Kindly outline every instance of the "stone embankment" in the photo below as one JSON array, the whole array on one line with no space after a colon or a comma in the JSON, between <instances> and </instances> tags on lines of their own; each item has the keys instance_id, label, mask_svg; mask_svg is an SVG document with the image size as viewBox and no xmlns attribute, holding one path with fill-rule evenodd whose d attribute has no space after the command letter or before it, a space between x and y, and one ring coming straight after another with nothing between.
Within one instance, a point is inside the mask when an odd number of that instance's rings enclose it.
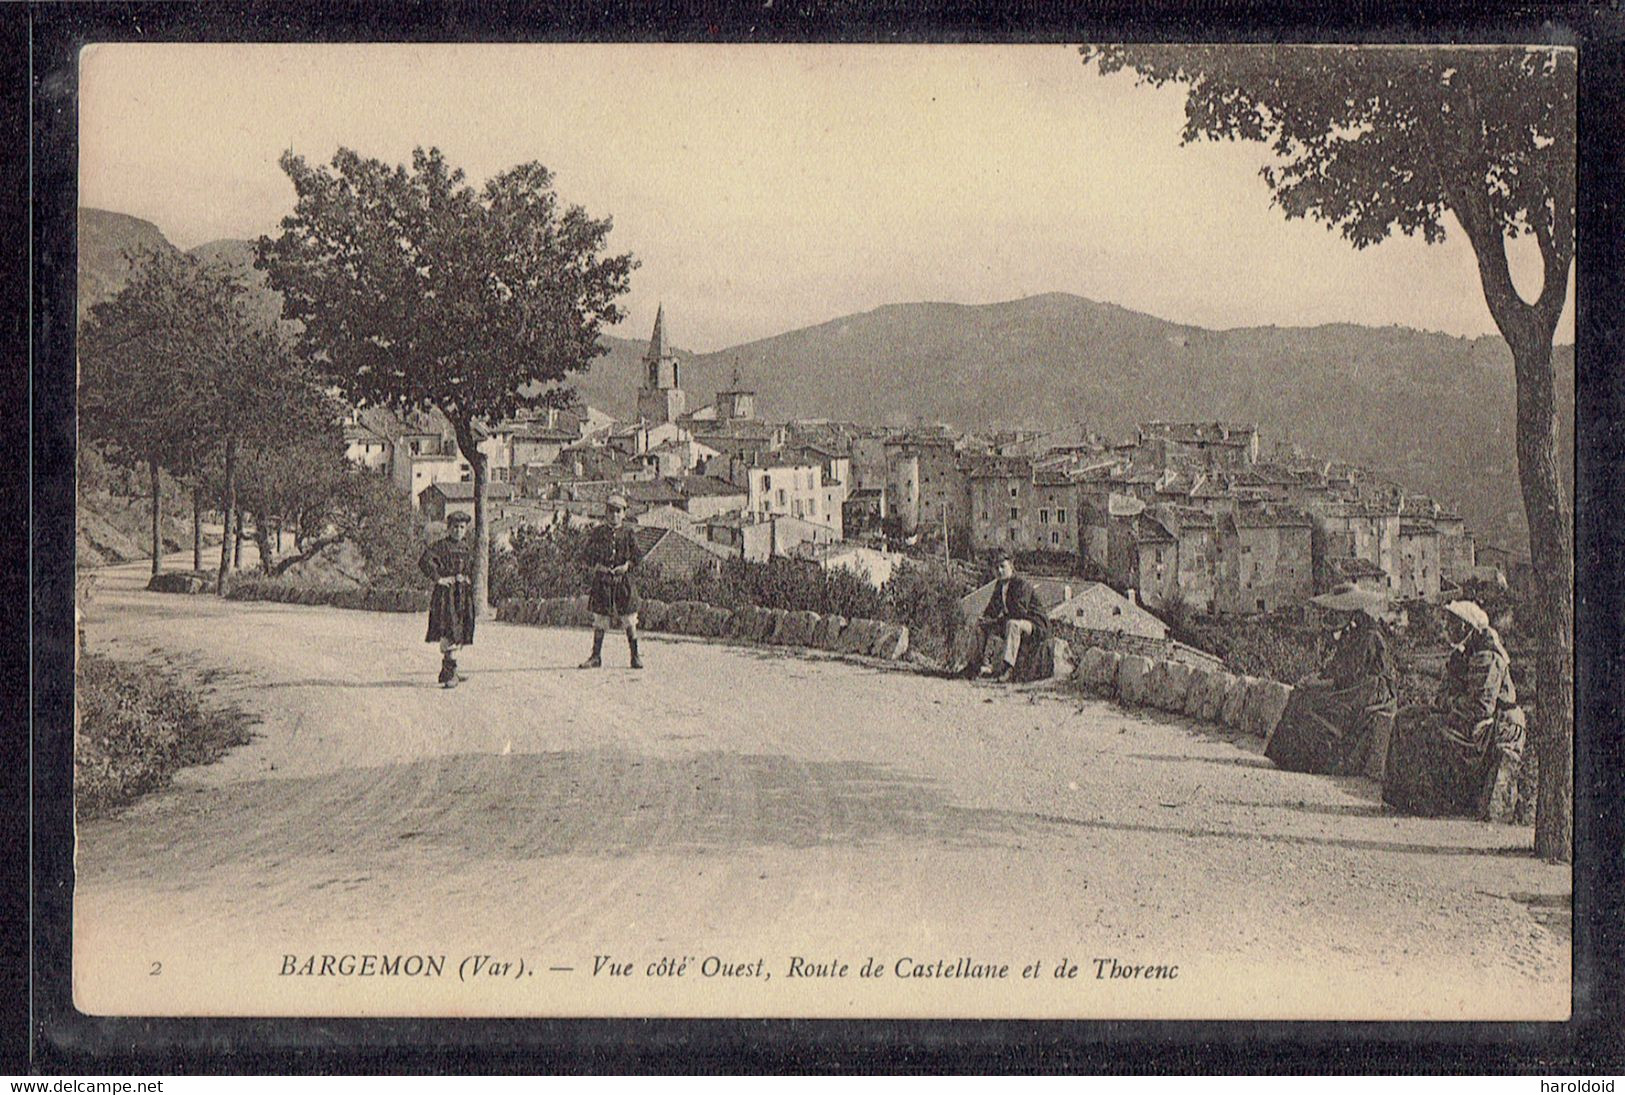
<instances>
[{"instance_id":1,"label":"stone embankment","mask_svg":"<svg viewBox=\"0 0 1625 1095\"><path fill-rule=\"evenodd\" d=\"M909 648L908 627L884 621L752 606L731 610L696 601L665 602L644 598L638 611L641 630L718 639L810 648L892 660L904 660ZM585 596L532 600L509 599L497 604L497 620L531 625L591 627L592 621Z\"/></svg>"},{"instance_id":2,"label":"stone embankment","mask_svg":"<svg viewBox=\"0 0 1625 1095\"><path fill-rule=\"evenodd\" d=\"M1220 725L1267 740L1281 718L1293 688L1275 681L1213 670L1092 647L1082 653L1071 681L1083 691L1104 698L1112 698L1130 707L1148 707Z\"/></svg>"}]
</instances>

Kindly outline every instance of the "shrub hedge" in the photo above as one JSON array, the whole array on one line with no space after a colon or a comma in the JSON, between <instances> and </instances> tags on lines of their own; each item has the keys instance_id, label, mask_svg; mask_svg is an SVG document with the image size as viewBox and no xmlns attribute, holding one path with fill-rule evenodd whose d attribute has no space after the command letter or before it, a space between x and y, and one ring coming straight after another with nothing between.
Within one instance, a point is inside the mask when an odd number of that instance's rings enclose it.
<instances>
[{"instance_id":1,"label":"shrub hedge","mask_svg":"<svg viewBox=\"0 0 1625 1095\"><path fill-rule=\"evenodd\" d=\"M126 804L145 793L165 787L179 767L212 762L232 747L249 741L248 721L236 712L210 710L202 705L196 692L151 667L88 654L80 657L76 673L75 790L78 817L93 817Z\"/></svg>"}]
</instances>

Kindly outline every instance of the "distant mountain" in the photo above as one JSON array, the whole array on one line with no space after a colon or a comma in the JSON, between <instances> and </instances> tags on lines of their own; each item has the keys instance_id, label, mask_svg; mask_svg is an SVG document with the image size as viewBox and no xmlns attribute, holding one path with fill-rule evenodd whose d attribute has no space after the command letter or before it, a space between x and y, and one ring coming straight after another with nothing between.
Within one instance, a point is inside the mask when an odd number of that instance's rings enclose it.
<instances>
[{"instance_id":1,"label":"distant mountain","mask_svg":"<svg viewBox=\"0 0 1625 1095\"><path fill-rule=\"evenodd\" d=\"M251 290L250 297L258 314L267 321L281 321L282 296L269 288L267 274L255 268L255 241L223 239L199 245L190 249L188 253L209 265L234 275Z\"/></svg>"},{"instance_id":2,"label":"distant mountain","mask_svg":"<svg viewBox=\"0 0 1625 1095\"><path fill-rule=\"evenodd\" d=\"M82 321L89 308L116 295L128 280L133 258L144 252L177 250L151 222L123 214L81 207L78 214L77 318Z\"/></svg>"},{"instance_id":3,"label":"distant mountain","mask_svg":"<svg viewBox=\"0 0 1625 1095\"><path fill-rule=\"evenodd\" d=\"M1219 419L1258 422L1267 444L1283 438L1319 455L1360 463L1460 508L1481 539L1521 548L1526 539L1515 457L1515 395L1510 353L1500 338L1467 339L1397 327L1240 328L1221 332L1173 323L1123 308L1061 293L983 306L926 303L894 305L696 357L684 373L691 406L703 404L738 363L764 418L819 417L898 425L921 418L969 429L1086 423L1110 436L1127 436L1138 421ZM1572 467L1574 387L1573 346L1556 349L1562 467ZM680 335L681 316L667 316Z\"/></svg>"},{"instance_id":4,"label":"distant mountain","mask_svg":"<svg viewBox=\"0 0 1625 1095\"><path fill-rule=\"evenodd\" d=\"M690 408L708 403L738 368L765 418L819 417L898 426L921 418L969 429L1085 423L1109 436L1127 436L1137 422L1148 419L1256 421L1267 443L1284 438L1320 455L1360 463L1458 507L1482 540L1522 549L1526 538L1515 456L1515 395L1509 350L1499 338L1464 339L1399 327L1256 327L1214 332L1062 293L988 305L896 304L707 354L677 353ZM113 294L129 274L123 255L134 246L170 246L155 226L135 218L86 208L80 211L80 307ZM603 336L608 352L570 382L596 407L625 418L634 411L647 339ZM1556 349L1560 418L1560 467L1573 466L1574 347ZM235 270L262 287L248 241L221 240L192 249L194 254ZM263 291L268 316L278 313L276 295ZM672 330L681 338L682 315L668 315Z\"/></svg>"}]
</instances>

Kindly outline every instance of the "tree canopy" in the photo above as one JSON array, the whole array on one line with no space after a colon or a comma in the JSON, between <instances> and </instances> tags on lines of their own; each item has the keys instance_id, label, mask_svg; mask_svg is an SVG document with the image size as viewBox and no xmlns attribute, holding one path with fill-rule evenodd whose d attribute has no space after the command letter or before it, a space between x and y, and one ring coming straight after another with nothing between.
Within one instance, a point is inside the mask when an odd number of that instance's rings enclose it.
<instances>
[{"instance_id":1,"label":"tree canopy","mask_svg":"<svg viewBox=\"0 0 1625 1095\"><path fill-rule=\"evenodd\" d=\"M1575 54L1562 49L1444 49L1275 46L1083 46L1082 54L1104 74L1130 69L1153 87L1175 82L1187 86L1184 140L1235 139L1268 143L1277 159L1261 172L1286 217L1310 217L1336 225L1355 248L1367 247L1398 231L1438 243L1446 234L1445 212L1452 211L1479 254L1482 274L1489 250L1491 268L1484 290L1499 325L1533 321L1551 332L1563 307L1575 242ZM1543 256L1544 283L1533 316L1515 316L1509 309L1518 300L1506 272L1501 239L1532 233Z\"/></svg>"},{"instance_id":2,"label":"tree canopy","mask_svg":"<svg viewBox=\"0 0 1625 1095\"><path fill-rule=\"evenodd\" d=\"M560 203L549 170L533 162L502 172L476 191L436 150L415 150L410 167L389 165L340 148L329 171L290 153L280 161L298 193L295 211L283 220L279 237L259 240L258 261L284 299L284 315L299 321L312 358L352 402L407 411L437 408L455 423L475 418L497 420L525 407L567 399L557 384L604 352L598 341L601 327L623 318L614 301L626 291L633 259L604 254L612 222Z\"/></svg>"}]
</instances>

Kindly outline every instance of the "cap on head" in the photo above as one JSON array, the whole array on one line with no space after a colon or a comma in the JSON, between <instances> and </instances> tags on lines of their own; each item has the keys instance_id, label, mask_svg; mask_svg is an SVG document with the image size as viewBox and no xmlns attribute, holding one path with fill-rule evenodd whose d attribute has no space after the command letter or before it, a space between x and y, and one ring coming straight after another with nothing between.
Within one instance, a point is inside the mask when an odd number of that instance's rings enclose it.
<instances>
[{"instance_id":1,"label":"cap on head","mask_svg":"<svg viewBox=\"0 0 1625 1095\"><path fill-rule=\"evenodd\" d=\"M1444 606L1445 610L1461 619L1473 627L1475 631L1484 631L1490 627L1490 621L1485 611L1475 602L1468 600L1451 601Z\"/></svg>"},{"instance_id":2,"label":"cap on head","mask_svg":"<svg viewBox=\"0 0 1625 1095\"><path fill-rule=\"evenodd\" d=\"M628 507L628 503L625 495L613 494L606 499L606 508L613 510L619 510L624 512Z\"/></svg>"},{"instance_id":3,"label":"cap on head","mask_svg":"<svg viewBox=\"0 0 1625 1095\"><path fill-rule=\"evenodd\" d=\"M459 510L451 512L447 517L445 522L449 525L466 525L472 522L472 515L464 511Z\"/></svg>"}]
</instances>

